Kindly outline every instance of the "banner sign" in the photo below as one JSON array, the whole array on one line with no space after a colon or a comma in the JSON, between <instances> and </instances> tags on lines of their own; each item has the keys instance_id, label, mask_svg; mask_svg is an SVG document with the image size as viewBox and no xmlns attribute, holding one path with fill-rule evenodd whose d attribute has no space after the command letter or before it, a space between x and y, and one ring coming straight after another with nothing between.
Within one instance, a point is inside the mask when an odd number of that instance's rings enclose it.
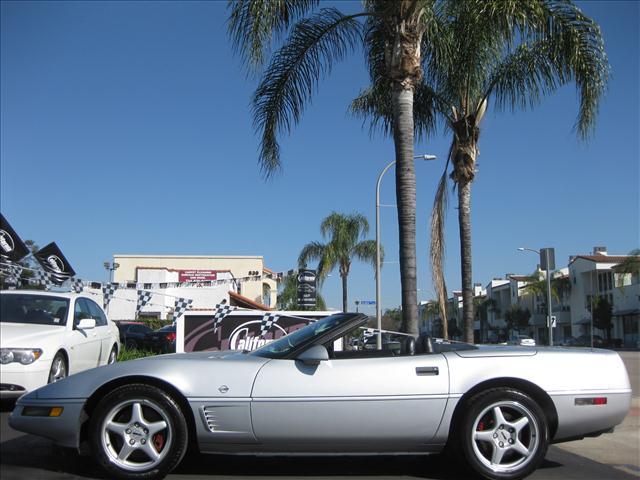
<instances>
[{"instance_id":1,"label":"banner sign","mask_svg":"<svg viewBox=\"0 0 640 480\"><path fill-rule=\"evenodd\" d=\"M46 272L47 272L51 275L51 279L56 285L60 286L68 279L74 276L75 272L55 242L52 242L35 253L35 257Z\"/></svg>"},{"instance_id":2,"label":"banner sign","mask_svg":"<svg viewBox=\"0 0 640 480\"><path fill-rule=\"evenodd\" d=\"M179 270L179 282L187 282L192 283L208 281L213 281L217 280L217 271L213 270Z\"/></svg>"},{"instance_id":3,"label":"banner sign","mask_svg":"<svg viewBox=\"0 0 640 480\"><path fill-rule=\"evenodd\" d=\"M216 332L214 334L214 315L190 314L184 314L184 352L211 350L254 350L274 340L303 327L326 315L310 316L305 318L289 316L284 312L275 315L272 311L265 314L233 314L225 316L224 320L220 322ZM266 320L269 324L269 330L265 332L265 315L272 315Z\"/></svg>"},{"instance_id":4,"label":"banner sign","mask_svg":"<svg viewBox=\"0 0 640 480\"><path fill-rule=\"evenodd\" d=\"M28 254L29 250L2 214L0 214L0 256L6 257L13 262L17 262Z\"/></svg>"},{"instance_id":5,"label":"banner sign","mask_svg":"<svg viewBox=\"0 0 640 480\"><path fill-rule=\"evenodd\" d=\"M312 308L316 306L316 270L302 269L298 271L297 280L297 299L298 307L310 307Z\"/></svg>"}]
</instances>

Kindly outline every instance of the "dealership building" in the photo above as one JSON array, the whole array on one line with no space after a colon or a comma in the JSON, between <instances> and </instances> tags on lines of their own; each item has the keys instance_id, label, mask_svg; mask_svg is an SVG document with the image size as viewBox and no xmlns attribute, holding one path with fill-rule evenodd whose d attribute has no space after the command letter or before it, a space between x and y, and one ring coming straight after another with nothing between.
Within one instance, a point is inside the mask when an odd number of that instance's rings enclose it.
<instances>
[{"instance_id":1,"label":"dealership building","mask_svg":"<svg viewBox=\"0 0 640 480\"><path fill-rule=\"evenodd\" d=\"M141 315L164 318L172 312L177 298L192 299L190 310L211 310L222 301L226 301L231 305L243 308L266 310L274 308L277 300L277 285L274 273L264 266L263 256L197 256L175 255L142 255L116 254L113 258L113 282L119 285L109 304L109 316L115 320L133 319L136 315L137 291L141 289L154 293L151 301L140 310Z\"/></svg>"}]
</instances>

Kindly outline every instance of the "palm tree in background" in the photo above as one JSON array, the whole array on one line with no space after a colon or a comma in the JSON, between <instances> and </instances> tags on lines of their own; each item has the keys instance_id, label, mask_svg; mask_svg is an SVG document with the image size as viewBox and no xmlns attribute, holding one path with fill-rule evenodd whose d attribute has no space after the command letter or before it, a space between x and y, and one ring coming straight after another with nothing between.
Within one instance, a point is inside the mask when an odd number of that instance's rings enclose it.
<instances>
[{"instance_id":1,"label":"palm tree in background","mask_svg":"<svg viewBox=\"0 0 640 480\"><path fill-rule=\"evenodd\" d=\"M329 237L329 242L325 244L318 242L312 242L304 246L299 256L298 263L301 268L305 268L310 261L318 261L317 274L320 284L326 278L329 273L337 267L342 281L343 303L343 311L348 312L348 292L347 281L350 270L352 259L356 258L364 262L370 263L375 267L376 255L376 242L372 240L360 240L368 233L369 227L367 219L361 214L344 215L337 212L333 212L321 222L321 233L324 238Z\"/></svg>"},{"instance_id":2,"label":"palm tree in background","mask_svg":"<svg viewBox=\"0 0 640 480\"><path fill-rule=\"evenodd\" d=\"M335 8L319 8L320 0L240 0L230 3L229 32L235 46L244 59L250 72L260 72L261 79L253 97L253 111L254 125L260 136L260 150L259 163L266 177L273 175L281 167L278 137L289 133L299 121L304 109L311 100L320 80L329 74L333 66L361 47L369 64L382 67L377 73L389 87L393 135L396 158L396 199L399 227L399 257L402 295L403 328L417 334L418 326L415 217L416 196L414 162L414 92L423 75L422 48L431 44L437 34L433 20L435 0L366 0L362 2L363 11L347 16ZM269 55L273 40L279 41L288 34L278 50Z\"/></svg>"},{"instance_id":3,"label":"palm tree in background","mask_svg":"<svg viewBox=\"0 0 640 480\"><path fill-rule=\"evenodd\" d=\"M452 138L446 165L438 186L431 218L431 240L430 255L435 290L441 307L441 314L446 320L446 285L444 279L444 217L447 205L448 177L452 180L457 192L460 241L464 331L465 341L473 342L473 299L471 221L471 187L475 177L480 133L479 125L489 106L515 111L536 105L544 96L571 82L576 84L579 100L576 128L580 137L586 138L593 128L600 100L605 90L609 74L609 66L599 26L570 2L562 0L539 0L517 1L495 0L436 1L432 31L438 32L422 42L422 59L425 76L415 87L415 125L427 134L432 133L434 112L438 112ZM389 133L394 132L393 104L385 77L379 75L384 69L382 57L374 57L370 67L372 83L352 104L352 111L371 120L371 127Z\"/></svg>"}]
</instances>

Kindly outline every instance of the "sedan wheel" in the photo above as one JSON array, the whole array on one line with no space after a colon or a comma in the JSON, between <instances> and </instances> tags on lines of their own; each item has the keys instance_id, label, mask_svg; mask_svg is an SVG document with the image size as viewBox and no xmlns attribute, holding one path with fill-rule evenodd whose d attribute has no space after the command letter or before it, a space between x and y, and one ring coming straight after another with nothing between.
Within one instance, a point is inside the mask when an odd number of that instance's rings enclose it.
<instances>
[{"instance_id":1,"label":"sedan wheel","mask_svg":"<svg viewBox=\"0 0 640 480\"><path fill-rule=\"evenodd\" d=\"M185 420L177 403L163 391L155 387L138 384L118 388L104 398L97 406L91 422L91 440L99 461L108 472L120 478L135 478L142 479L162 477L175 467L183 457L187 446L187 428Z\"/></svg>"},{"instance_id":2,"label":"sedan wheel","mask_svg":"<svg viewBox=\"0 0 640 480\"><path fill-rule=\"evenodd\" d=\"M52 363L49 374L48 379L48 383L54 383L67 377L68 373L68 369L64 355L62 353L58 352L55 356Z\"/></svg>"},{"instance_id":3,"label":"sedan wheel","mask_svg":"<svg viewBox=\"0 0 640 480\"><path fill-rule=\"evenodd\" d=\"M462 447L465 458L472 469L486 478L495 479L515 479L524 477L537 468L546 453L549 441L549 434L544 414L536 402L527 395L519 391L503 389L494 389L473 398L469 403L470 407L465 417L462 432Z\"/></svg>"},{"instance_id":4,"label":"sedan wheel","mask_svg":"<svg viewBox=\"0 0 640 480\"><path fill-rule=\"evenodd\" d=\"M107 362L108 365L115 363L117 359L117 347L114 345L109 355Z\"/></svg>"}]
</instances>

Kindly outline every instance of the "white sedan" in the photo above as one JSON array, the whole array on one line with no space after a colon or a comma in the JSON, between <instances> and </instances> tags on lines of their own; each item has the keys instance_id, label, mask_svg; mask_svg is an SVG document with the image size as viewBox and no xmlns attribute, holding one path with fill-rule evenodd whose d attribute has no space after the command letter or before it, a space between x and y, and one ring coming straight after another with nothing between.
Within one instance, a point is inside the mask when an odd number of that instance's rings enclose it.
<instances>
[{"instance_id":1,"label":"white sedan","mask_svg":"<svg viewBox=\"0 0 640 480\"><path fill-rule=\"evenodd\" d=\"M46 384L55 382L69 375L91 368L115 362L120 347L118 327L107 318L103 310L93 299L74 293L67 293L18 290L0 292L0 398L15 398Z\"/></svg>"}]
</instances>

